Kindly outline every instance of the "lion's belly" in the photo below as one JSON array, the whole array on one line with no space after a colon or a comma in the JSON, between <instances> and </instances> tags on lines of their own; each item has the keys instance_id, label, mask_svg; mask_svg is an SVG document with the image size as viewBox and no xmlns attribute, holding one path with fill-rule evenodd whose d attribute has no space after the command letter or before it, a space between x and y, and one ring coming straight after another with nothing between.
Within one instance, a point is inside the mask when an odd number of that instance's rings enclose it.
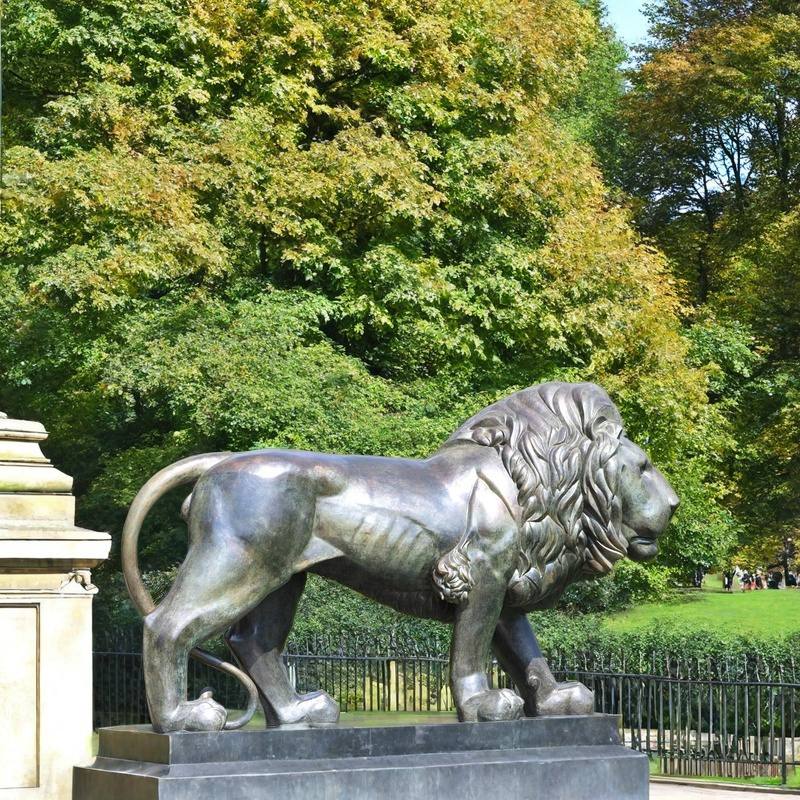
<instances>
[{"instance_id":1,"label":"lion's belly","mask_svg":"<svg viewBox=\"0 0 800 800\"><path fill-rule=\"evenodd\" d=\"M321 500L318 504L314 535L334 548L350 563L358 566L363 573L377 577L386 582L406 588L430 586L431 571L438 558L450 548L453 537L441 531L434 531L409 516L390 509L379 509L348 504L339 498Z\"/></svg>"},{"instance_id":2,"label":"lion's belly","mask_svg":"<svg viewBox=\"0 0 800 800\"><path fill-rule=\"evenodd\" d=\"M401 585L392 577L354 563L344 556L330 561L314 565L310 570L322 576L336 581L380 603L388 606L400 612L427 619L433 619L443 622L452 622L455 607L439 599L430 574L424 581L407 581L405 585Z\"/></svg>"}]
</instances>

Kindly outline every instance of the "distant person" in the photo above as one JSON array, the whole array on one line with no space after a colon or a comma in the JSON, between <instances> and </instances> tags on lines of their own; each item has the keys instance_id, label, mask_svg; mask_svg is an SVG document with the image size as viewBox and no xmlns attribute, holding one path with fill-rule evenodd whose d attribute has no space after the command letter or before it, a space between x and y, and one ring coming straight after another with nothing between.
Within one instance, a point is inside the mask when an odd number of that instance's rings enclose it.
<instances>
[{"instance_id":1,"label":"distant person","mask_svg":"<svg viewBox=\"0 0 800 800\"><path fill-rule=\"evenodd\" d=\"M764 583L762 575L760 570L757 570L756 572L754 584L756 590L760 590L764 588Z\"/></svg>"},{"instance_id":2,"label":"distant person","mask_svg":"<svg viewBox=\"0 0 800 800\"><path fill-rule=\"evenodd\" d=\"M746 591L750 591L752 587L751 583L752 577L748 570L744 570L742 575L741 588L742 592Z\"/></svg>"},{"instance_id":3,"label":"distant person","mask_svg":"<svg viewBox=\"0 0 800 800\"><path fill-rule=\"evenodd\" d=\"M693 580L693 584L695 588L702 588L702 585L704 574L702 566L698 565L694 572Z\"/></svg>"},{"instance_id":4,"label":"distant person","mask_svg":"<svg viewBox=\"0 0 800 800\"><path fill-rule=\"evenodd\" d=\"M797 575L793 572L789 572L788 577L786 584L786 588L793 588L797 587Z\"/></svg>"},{"instance_id":5,"label":"distant person","mask_svg":"<svg viewBox=\"0 0 800 800\"><path fill-rule=\"evenodd\" d=\"M742 585L742 581L743 571L738 565L734 565L734 570L733 589L739 588L741 591Z\"/></svg>"},{"instance_id":6,"label":"distant person","mask_svg":"<svg viewBox=\"0 0 800 800\"><path fill-rule=\"evenodd\" d=\"M723 591L728 592L732 592L733 588L734 571L729 568L723 571Z\"/></svg>"}]
</instances>

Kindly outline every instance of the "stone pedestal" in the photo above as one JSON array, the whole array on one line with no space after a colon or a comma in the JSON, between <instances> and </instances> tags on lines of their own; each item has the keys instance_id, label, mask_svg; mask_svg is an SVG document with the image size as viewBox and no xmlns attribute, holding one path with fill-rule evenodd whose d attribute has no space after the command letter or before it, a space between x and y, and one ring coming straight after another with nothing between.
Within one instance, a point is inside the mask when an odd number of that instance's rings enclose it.
<instances>
[{"instance_id":1,"label":"stone pedestal","mask_svg":"<svg viewBox=\"0 0 800 800\"><path fill-rule=\"evenodd\" d=\"M129 726L101 729L99 754L93 766L75 769L73 800L204 800L213 798L305 800L437 800L452 798L479 800L542 798L549 800L648 800L648 762L646 756L621 746L616 716L594 715L583 717L550 717L504 722L454 723L368 728L268 729L203 733L155 734L150 726Z\"/></svg>"},{"instance_id":2,"label":"stone pedestal","mask_svg":"<svg viewBox=\"0 0 800 800\"><path fill-rule=\"evenodd\" d=\"M0 800L65 800L71 796L72 765L91 761L92 729L92 650L91 599L96 590L91 583L90 569L106 558L111 544L109 535L75 527L71 478L54 468L39 447L48 436L43 426L35 422L8 419L0 414Z\"/></svg>"}]
</instances>

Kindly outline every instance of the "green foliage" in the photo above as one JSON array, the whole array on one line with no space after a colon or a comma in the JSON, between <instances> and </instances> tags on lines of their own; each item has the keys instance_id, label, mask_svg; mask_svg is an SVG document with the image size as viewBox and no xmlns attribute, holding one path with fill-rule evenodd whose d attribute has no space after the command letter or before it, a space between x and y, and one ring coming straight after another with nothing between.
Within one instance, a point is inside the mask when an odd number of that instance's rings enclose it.
<instances>
[{"instance_id":1,"label":"green foliage","mask_svg":"<svg viewBox=\"0 0 800 800\"><path fill-rule=\"evenodd\" d=\"M609 671L619 671L668 674L679 659L684 669L704 678L719 674L734 679L748 673L753 677L761 666L761 677L767 674L763 666L778 675L782 670L789 680L798 678L793 656L798 644L798 634L779 634L766 636L723 632L706 628L672 624L666 621L654 627L618 632L605 628L595 616L572 617L560 612L540 612L533 621L544 650L550 658L564 658L567 663L603 663Z\"/></svg>"},{"instance_id":2,"label":"green foliage","mask_svg":"<svg viewBox=\"0 0 800 800\"><path fill-rule=\"evenodd\" d=\"M693 3L658 2L650 5L651 39L641 50L638 67L630 72L631 89L619 104L617 119L622 126L623 159L608 160L609 171L634 198L638 226L664 250L693 307L687 315L685 336L690 345L689 363L706 371L713 410L726 418L729 444L713 469L721 498L736 518L735 522L710 515L710 524L737 531L742 543L753 543L761 537L782 537L800 526L798 495L800 467L800 416L796 413L800 372L800 298L798 278L800 193L800 12L796 3L701 0ZM692 548L689 538L672 537L667 547ZM695 534L706 524L697 519Z\"/></svg>"},{"instance_id":3,"label":"green foliage","mask_svg":"<svg viewBox=\"0 0 800 800\"><path fill-rule=\"evenodd\" d=\"M532 615L543 645L549 652L563 657L568 663L603 662L611 669L675 674L679 668L684 675L690 671L706 679L718 675L731 679L748 672L752 679L759 675L763 681L771 670L773 675L782 670L786 680L797 680L798 674L794 657L800 632L796 623L800 594L793 590L723 593L720 575L707 575L703 591L683 590L671 593L657 602L637 603L617 614L573 616L559 612L544 612Z\"/></svg>"},{"instance_id":4,"label":"green foliage","mask_svg":"<svg viewBox=\"0 0 800 800\"><path fill-rule=\"evenodd\" d=\"M753 376L755 371L763 362L763 355L756 351L756 338L746 324L735 320L719 321L708 315L705 319L699 320L686 330L685 335L690 344L689 360L693 365L705 368L708 374L709 388L715 400L734 403L740 400L742 390Z\"/></svg>"},{"instance_id":5,"label":"green foliage","mask_svg":"<svg viewBox=\"0 0 800 800\"><path fill-rule=\"evenodd\" d=\"M559 608L571 614L578 615L596 612L610 612L617 611L643 603L663 600L668 596L672 583L672 568L660 566L648 566L631 561L624 560L617 564L611 574L595 581L578 582L567 588L559 604Z\"/></svg>"},{"instance_id":6,"label":"green foliage","mask_svg":"<svg viewBox=\"0 0 800 800\"><path fill-rule=\"evenodd\" d=\"M76 478L82 523L119 532L126 507L141 482L162 465L192 452L274 446L414 456L426 455L473 411L525 385L554 378L601 381L618 401L630 428L685 497L664 563L712 562L726 549L734 527L720 504L728 489L718 469L730 442L726 418L707 402L708 373L681 334L681 302L665 260L637 240L625 211L611 202L590 148L617 87L618 47L593 6L571 0L386 2L150 0L135 4L9 0L4 7L7 153L0 249L0 407L14 415L41 418L51 431L50 455ZM173 497L154 515L144 537L146 570L163 571L179 560L184 536ZM117 553L98 580L112 584Z\"/></svg>"},{"instance_id":7,"label":"green foliage","mask_svg":"<svg viewBox=\"0 0 800 800\"><path fill-rule=\"evenodd\" d=\"M590 0L584 4L592 13L597 21L597 35L592 46L587 52L587 63L579 78L575 92L564 105L563 116L564 121L577 137L591 145L604 165L608 169L623 146L620 140L626 133L616 120L617 107L624 90L624 75L622 67L628 56L627 50L606 18L606 8L600 0Z\"/></svg>"}]
</instances>

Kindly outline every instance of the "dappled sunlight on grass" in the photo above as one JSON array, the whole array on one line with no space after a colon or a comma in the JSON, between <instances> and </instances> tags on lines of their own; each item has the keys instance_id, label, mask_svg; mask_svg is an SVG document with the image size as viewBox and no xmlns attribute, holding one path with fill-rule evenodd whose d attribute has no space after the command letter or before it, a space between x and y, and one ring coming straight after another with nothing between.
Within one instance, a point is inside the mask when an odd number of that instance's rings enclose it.
<instances>
[{"instance_id":1,"label":"dappled sunlight on grass","mask_svg":"<svg viewBox=\"0 0 800 800\"><path fill-rule=\"evenodd\" d=\"M339 725L350 727L370 727L427 724L457 722L456 713L444 712L366 711L359 711L355 712L341 712ZM260 729L264 727L264 716L259 711L245 729Z\"/></svg>"}]
</instances>

